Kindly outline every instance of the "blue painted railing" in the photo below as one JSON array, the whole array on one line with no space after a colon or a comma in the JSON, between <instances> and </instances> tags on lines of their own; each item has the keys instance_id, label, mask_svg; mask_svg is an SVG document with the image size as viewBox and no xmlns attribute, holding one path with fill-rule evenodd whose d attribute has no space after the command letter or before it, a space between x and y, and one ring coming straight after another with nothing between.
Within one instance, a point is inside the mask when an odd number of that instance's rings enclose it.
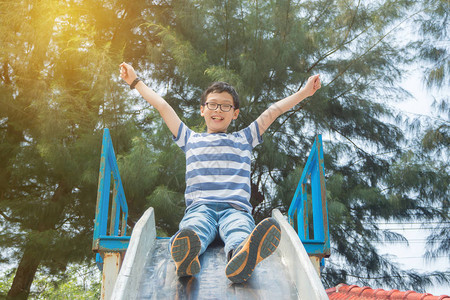
<instances>
[{"instance_id":1,"label":"blue painted railing","mask_svg":"<svg viewBox=\"0 0 450 300\"><path fill-rule=\"evenodd\" d=\"M288 218L291 225L295 228L295 219L297 222L297 232L307 252L311 256L316 256L322 258L330 256L330 245L328 221L328 214L324 170L324 163L322 141L322 135L317 135L303 171L288 212ZM308 197L308 180L310 187L311 197ZM312 224L309 223L312 216ZM311 207L311 212L308 211Z\"/></svg>"},{"instance_id":2,"label":"blue painted railing","mask_svg":"<svg viewBox=\"0 0 450 300\"><path fill-rule=\"evenodd\" d=\"M95 216L93 243L93 251L96 252L96 261L99 268L102 269L103 260L101 255L106 252L124 252L127 248L129 243L130 237L126 235L128 208L119 172L109 130L105 127L103 135L99 176L96 211ZM111 173L114 181L111 203L110 204L111 184ZM112 212L108 215L110 207ZM110 225L108 231L108 220Z\"/></svg>"}]
</instances>

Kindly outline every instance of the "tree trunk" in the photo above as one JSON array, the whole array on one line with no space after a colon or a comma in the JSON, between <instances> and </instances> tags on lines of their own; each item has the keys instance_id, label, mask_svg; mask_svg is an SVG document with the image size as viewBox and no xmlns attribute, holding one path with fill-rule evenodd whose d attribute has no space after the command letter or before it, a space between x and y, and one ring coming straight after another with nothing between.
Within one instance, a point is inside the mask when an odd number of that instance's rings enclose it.
<instances>
[{"instance_id":1,"label":"tree trunk","mask_svg":"<svg viewBox=\"0 0 450 300\"><path fill-rule=\"evenodd\" d=\"M16 272L14 279L8 294L7 299L27 299L29 294L31 285L34 279L37 270L40 264L44 254L44 251L35 250L47 245L34 245L29 242L25 246L25 250ZM44 214L46 218L41 217L39 222L36 227L38 232L42 232L54 228L56 224L60 221L64 211L63 199L71 190L63 180L58 186L49 202L47 211ZM56 210L51 207L56 205L57 209Z\"/></svg>"},{"instance_id":2,"label":"tree trunk","mask_svg":"<svg viewBox=\"0 0 450 300\"><path fill-rule=\"evenodd\" d=\"M27 299L29 294L31 285L34 279L36 272L41 260L41 258L36 257L33 252L27 244L21 260L18 267L11 287L7 295L7 299L12 299L16 300Z\"/></svg>"}]
</instances>

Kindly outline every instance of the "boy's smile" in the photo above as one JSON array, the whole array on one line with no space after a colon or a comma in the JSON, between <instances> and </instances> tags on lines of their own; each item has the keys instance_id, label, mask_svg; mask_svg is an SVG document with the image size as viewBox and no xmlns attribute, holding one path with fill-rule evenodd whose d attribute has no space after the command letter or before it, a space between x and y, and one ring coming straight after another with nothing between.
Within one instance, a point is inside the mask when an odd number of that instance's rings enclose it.
<instances>
[{"instance_id":1,"label":"boy's smile","mask_svg":"<svg viewBox=\"0 0 450 300\"><path fill-rule=\"evenodd\" d=\"M227 92L223 92L219 93L209 93L206 99L205 104L200 107L201 113L205 120L207 128L207 133L225 133L232 120L237 118L239 113L239 109L234 109L233 106L234 105L232 95ZM208 105L211 107L215 107L215 109L211 109L207 107ZM229 109L229 111L225 111Z\"/></svg>"}]
</instances>

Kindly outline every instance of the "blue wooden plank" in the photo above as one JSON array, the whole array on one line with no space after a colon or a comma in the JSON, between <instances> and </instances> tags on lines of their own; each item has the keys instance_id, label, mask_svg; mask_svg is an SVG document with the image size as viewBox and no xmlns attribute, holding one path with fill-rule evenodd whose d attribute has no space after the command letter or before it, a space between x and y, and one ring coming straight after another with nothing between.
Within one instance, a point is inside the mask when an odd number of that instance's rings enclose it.
<instances>
[{"instance_id":1,"label":"blue wooden plank","mask_svg":"<svg viewBox=\"0 0 450 300\"><path fill-rule=\"evenodd\" d=\"M302 192L302 185L300 181L297 186L296 191L292 200L288 211L288 215L289 221L292 226L294 226L294 215L297 210L297 208L300 204Z\"/></svg>"},{"instance_id":2,"label":"blue wooden plank","mask_svg":"<svg viewBox=\"0 0 450 300\"><path fill-rule=\"evenodd\" d=\"M99 235L106 233L107 211L105 212L105 197L109 198L109 194L110 178L111 178L107 155L108 141L109 135L109 131L105 128L102 140L102 145L100 165L99 176L96 211L94 227L94 239L98 238ZM106 210L108 209L106 206Z\"/></svg>"},{"instance_id":3,"label":"blue wooden plank","mask_svg":"<svg viewBox=\"0 0 450 300\"><path fill-rule=\"evenodd\" d=\"M308 217L309 213L308 201L308 197L307 195L308 189L306 184L302 183L302 195L301 210L302 212L299 217L298 222L300 228L301 226L301 231L298 231L302 233L301 237L305 239L309 239L309 221Z\"/></svg>"},{"instance_id":4,"label":"blue wooden plank","mask_svg":"<svg viewBox=\"0 0 450 300\"><path fill-rule=\"evenodd\" d=\"M96 253L96 264L100 271L104 270L103 269L103 260L100 254L101 253Z\"/></svg>"},{"instance_id":5,"label":"blue wooden plank","mask_svg":"<svg viewBox=\"0 0 450 300\"><path fill-rule=\"evenodd\" d=\"M314 229L314 238L316 239L323 240L324 233L323 222L322 205L320 189L320 180L318 170L314 170L311 174L312 190L312 201L313 211Z\"/></svg>"},{"instance_id":6,"label":"blue wooden plank","mask_svg":"<svg viewBox=\"0 0 450 300\"><path fill-rule=\"evenodd\" d=\"M314 155L317 152L316 147L316 142L314 142L311 150L304 168L302 174L300 181L300 182L305 183L306 183L308 172L309 174L310 166L312 165L315 158Z\"/></svg>"},{"instance_id":7,"label":"blue wooden plank","mask_svg":"<svg viewBox=\"0 0 450 300\"><path fill-rule=\"evenodd\" d=\"M323 211L322 210L323 215L324 227L324 239L325 239L323 252L325 257L329 257L331 252L330 249L329 223L328 220L328 210L326 192L325 174L324 161L323 149L322 136L318 135L318 141L321 147L318 147L318 155L319 161L318 168L319 170L321 198Z\"/></svg>"},{"instance_id":8,"label":"blue wooden plank","mask_svg":"<svg viewBox=\"0 0 450 300\"><path fill-rule=\"evenodd\" d=\"M125 199L124 193L121 180L119 171L112 142L110 139L108 142L108 159L112 170L115 183L117 185L119 197L120 205L122 209L127 211L128 209Z\"/></svg>"},{"instance_id":9,"label":"blue wooden plank","mask_svg":"<svg viewBox=\"0 0 450 300\"><path fill-rule=\"evenodd\" d=\"M110 191L111 171L109 164L105 164L105 172L103 180L103 185L101 193L102 193L101 197L100 212L100 235L105 234L106 234L107 230L107 225L109 206Z\"/></svg>"},{"instance_id":10,"label":"blue wooden plank","mask_svg":"<svg viewBox=\"0 0 450 300\"><path fill-rule=\"evenodd\" d=\"M306 242L302 242L305 248L305 249L309 255L315 255L324 257L323 256L323 242L318 242L304 241Z\"/></svg>"},{"instance_id":11,"label":"blue wooden plank","mask_svg":"<svg viewBox=\"0 0 450 300\"><path fill-rule=\"evenodd\" d=\"M110 252L125 251L127 248L129 244L130 238L129 236L100 236L100 238L97 243L99 251L104 252Z\"/></svg>"}]
</instances>

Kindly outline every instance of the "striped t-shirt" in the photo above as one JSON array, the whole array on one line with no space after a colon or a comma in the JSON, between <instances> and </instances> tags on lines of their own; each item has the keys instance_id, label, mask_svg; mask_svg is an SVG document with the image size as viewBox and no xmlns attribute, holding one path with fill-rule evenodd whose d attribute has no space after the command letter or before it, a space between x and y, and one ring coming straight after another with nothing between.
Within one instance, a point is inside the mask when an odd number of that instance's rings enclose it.
<instances>
[{"instance_id":1,"label":"striped t-shirt","mask_svg":"<svg viewBox=\"0 0 450 300\"><path fill-rule=\"evenodd\" d=\"M262 142L262 140L256 120L246 128L240 131L232 133L197 133L192 131L182 122L179 128L178 134L174 141L186 153L186 185L185 198L187 209L194 203L219 202L225 202L242 207L247 211L251 213L252 208L250 201L251 190L250 185L251 163L251 154L253 148Z\"/></svg>"}]
</instances>

